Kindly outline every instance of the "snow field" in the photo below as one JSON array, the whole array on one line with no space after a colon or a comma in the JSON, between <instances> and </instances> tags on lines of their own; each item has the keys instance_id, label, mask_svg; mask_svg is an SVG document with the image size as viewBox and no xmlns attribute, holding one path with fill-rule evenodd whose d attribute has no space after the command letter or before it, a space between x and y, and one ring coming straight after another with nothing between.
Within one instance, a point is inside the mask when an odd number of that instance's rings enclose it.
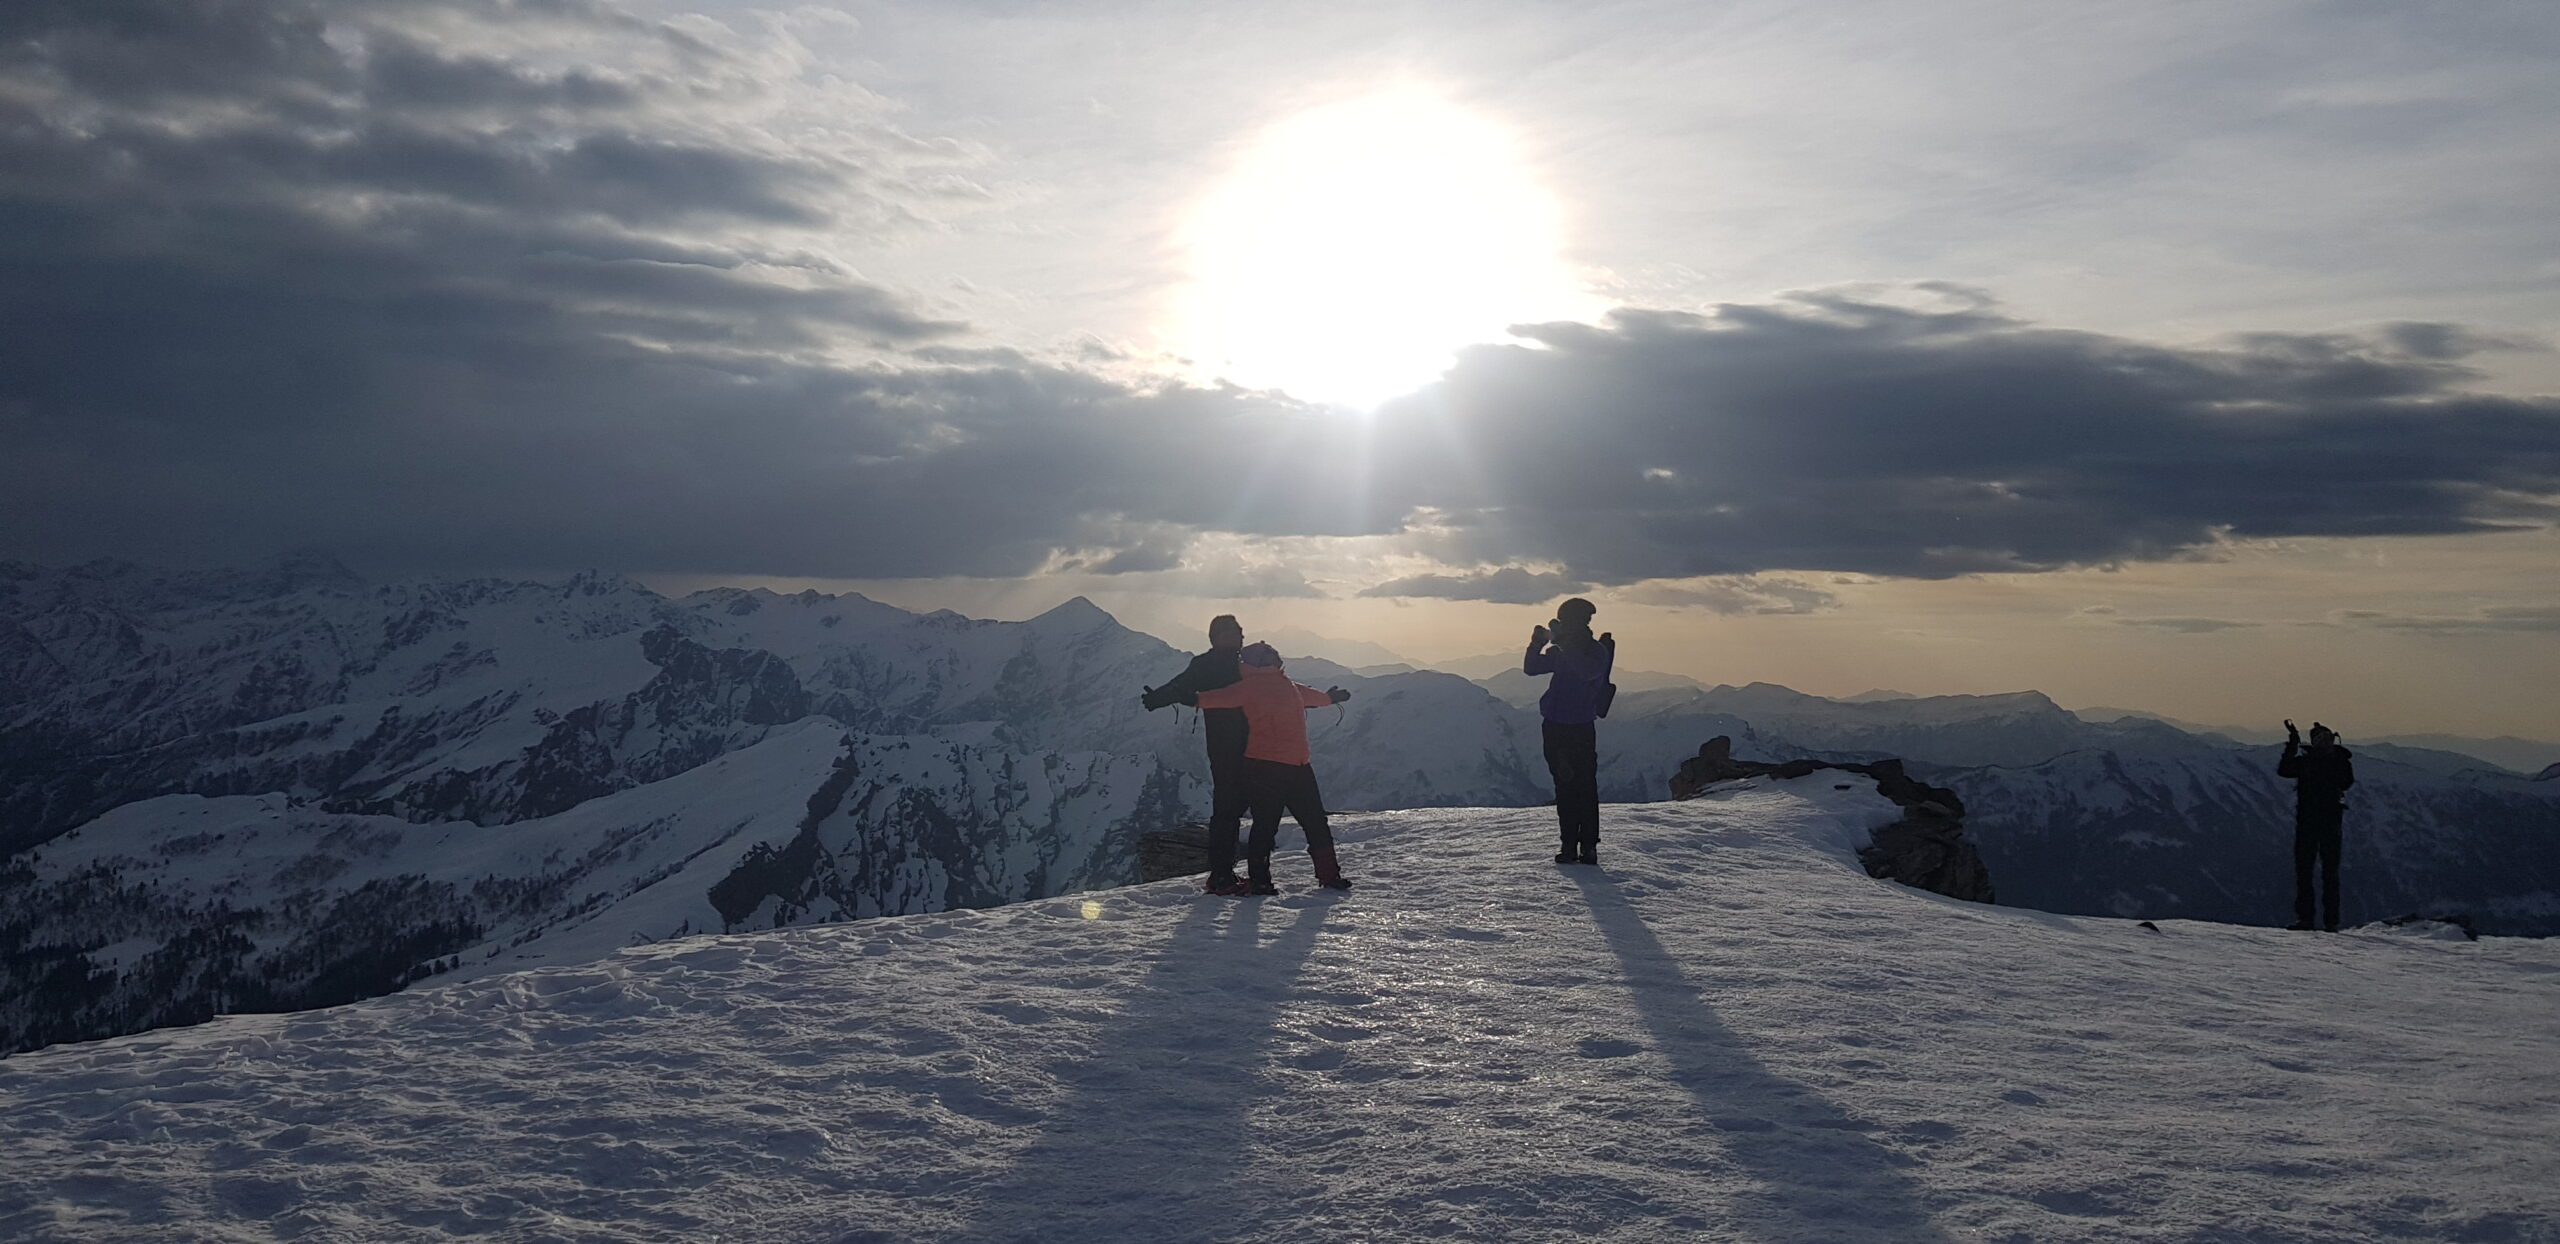
<instances>
[{"instance_id":1,"label":"snow field","mask_svg":"<svg viewBox=\"0 0 2560 1244\"><path fill-rule=\"evenodd\" d=\"M590 963L429 987L324 1012L245 1017L0 1060L0 1239L752 1241L1026 1240L2560 1241L2560 946L2125 922L1969 905L1867 879L1845 852L1892 808L1823 774L1679 803L1606 807L1600 870L1557 868L1545 810L1426 810L1346 819L1347 896L1313 890L1302 856L1281 856L1282 898L1210 900L1180 881L989 909L665 942Z\"/></svg>"}]
</instances>

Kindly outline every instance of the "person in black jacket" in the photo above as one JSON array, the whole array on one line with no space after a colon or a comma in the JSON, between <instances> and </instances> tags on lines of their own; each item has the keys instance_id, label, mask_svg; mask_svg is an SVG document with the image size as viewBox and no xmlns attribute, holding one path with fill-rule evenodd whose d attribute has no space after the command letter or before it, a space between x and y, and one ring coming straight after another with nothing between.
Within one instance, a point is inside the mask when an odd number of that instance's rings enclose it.
<instances>
[{"instance_id":1,"label":"person in black jacket","mask_svg":"<svg viewBox=\"0 0 2560 1244\"><path fill-rule=\"evenodd\" d=\"M1248 729L1242 709L1218 708L1202 711L1207 754L1212 780L1212 812L1208 827L1209 872L1205 888L1212 894L1241 895L1246 889L1234 872L1238 832L1248 801L1244 771ZM1219 615L1208 624L1209 649L1192 659L1184 671L1159 686L1144 689L1142 704L1149 712L1176 703L1197 707L1198 693L1230 686L1240 680L1239 655L1244 643L1241 627L1234 615Z\"/></svg>"},{"instance_id":2,"label":"person in black jacket","mask_svg":"<svg viewBox=\"0 0 2560 1244\"><path fill-rule=\"evenodd\" d=\"M2295 842L2296 918L2290 929L2311 930L2315 914L2312 880L2315 860L2320 864L2323 921L2320 927L2335 932L2339 925L2339 859L2342 842L2343 793L2355 783L2350 751L2337 745L2335 732L2316 720L2310 732L2310 748L2301 751L2302 737L2290 719L2284 722L2288 737L2277 767L2278 776L2295 780L2297 796Z\"/></svg>"}]
</instances>

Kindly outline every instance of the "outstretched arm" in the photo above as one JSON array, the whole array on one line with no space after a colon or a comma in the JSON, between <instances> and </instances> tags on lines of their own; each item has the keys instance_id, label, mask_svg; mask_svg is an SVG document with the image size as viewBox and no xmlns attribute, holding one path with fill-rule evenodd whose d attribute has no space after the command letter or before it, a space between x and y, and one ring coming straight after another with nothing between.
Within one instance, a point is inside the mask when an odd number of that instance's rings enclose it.
<instances>
[{"instance_id":1,"label":"outstretched arm","mask_svg":"<svg viewBox=\"0 0 2560 1244\"><path fill-rule=\"evenodd\" d=\"M1325 707L1335 702L1328 692L1316 689L1303 684L1293 683L1302 707L1309 708Z\"/></svg>"},{"instance_id":2,"label":"outstretched arm","mask_svg":"<svg viewBox=\"0 0 2560 1244\"><path fill-rule=\"evenodd\" d=\"M1243 684L1239 684L1198 692L1193 702L1200 708L1241 708L1245 704Z\"/></svg>"}]
</instances>

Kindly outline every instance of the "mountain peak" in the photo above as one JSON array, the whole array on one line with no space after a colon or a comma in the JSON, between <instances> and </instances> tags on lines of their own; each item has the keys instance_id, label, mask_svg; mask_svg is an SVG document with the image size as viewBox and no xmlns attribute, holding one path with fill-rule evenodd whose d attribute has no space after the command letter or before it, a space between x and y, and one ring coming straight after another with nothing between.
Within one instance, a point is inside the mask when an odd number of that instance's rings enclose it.
<instances>
[{"instance_id":1,"label":"mountain peak","mask_svg":"<svg viewBox=\"0 0 2560 1244\"><path fill-rule=\"evenodd\" d=\"M1032 618L1029 622L1046 630L1078 632L1104 624L1117 625L1117 619L1084 596L1078 595Z\"/></svg>"}]
</instances>

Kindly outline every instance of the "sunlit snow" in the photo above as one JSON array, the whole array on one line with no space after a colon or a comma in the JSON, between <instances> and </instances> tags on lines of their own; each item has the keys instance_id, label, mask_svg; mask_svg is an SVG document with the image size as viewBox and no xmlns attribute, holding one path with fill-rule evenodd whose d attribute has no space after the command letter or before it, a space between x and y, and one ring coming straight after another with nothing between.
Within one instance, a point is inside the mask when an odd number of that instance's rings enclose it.
<instances>
[{"instance_id":1,"label":"sunlit snow","mask_svg":"<svg viewBox=\"0 0 2560 1244\"><path fill-rule=\"evenodd\" d=\"M64 1046L0 1060L0 1238L61 1240L509 1238L660 1241L1125 1240L2549 1240L2560 1211L2560 946L2364 931L2328 936L2178 922L2138 924L1966 904L1867 879L1846 853L1890 807L1821 775L1678 804L1608 807L1600 870L1557 869L1544 810L1425 810L1345 822L1346 895L1313 890L1303 856L1280 859L1283 898L1215 900L1178 881L989 909L663 942L587 964L427 986L349 1006Z\"/></svg>"}]
</instances>

